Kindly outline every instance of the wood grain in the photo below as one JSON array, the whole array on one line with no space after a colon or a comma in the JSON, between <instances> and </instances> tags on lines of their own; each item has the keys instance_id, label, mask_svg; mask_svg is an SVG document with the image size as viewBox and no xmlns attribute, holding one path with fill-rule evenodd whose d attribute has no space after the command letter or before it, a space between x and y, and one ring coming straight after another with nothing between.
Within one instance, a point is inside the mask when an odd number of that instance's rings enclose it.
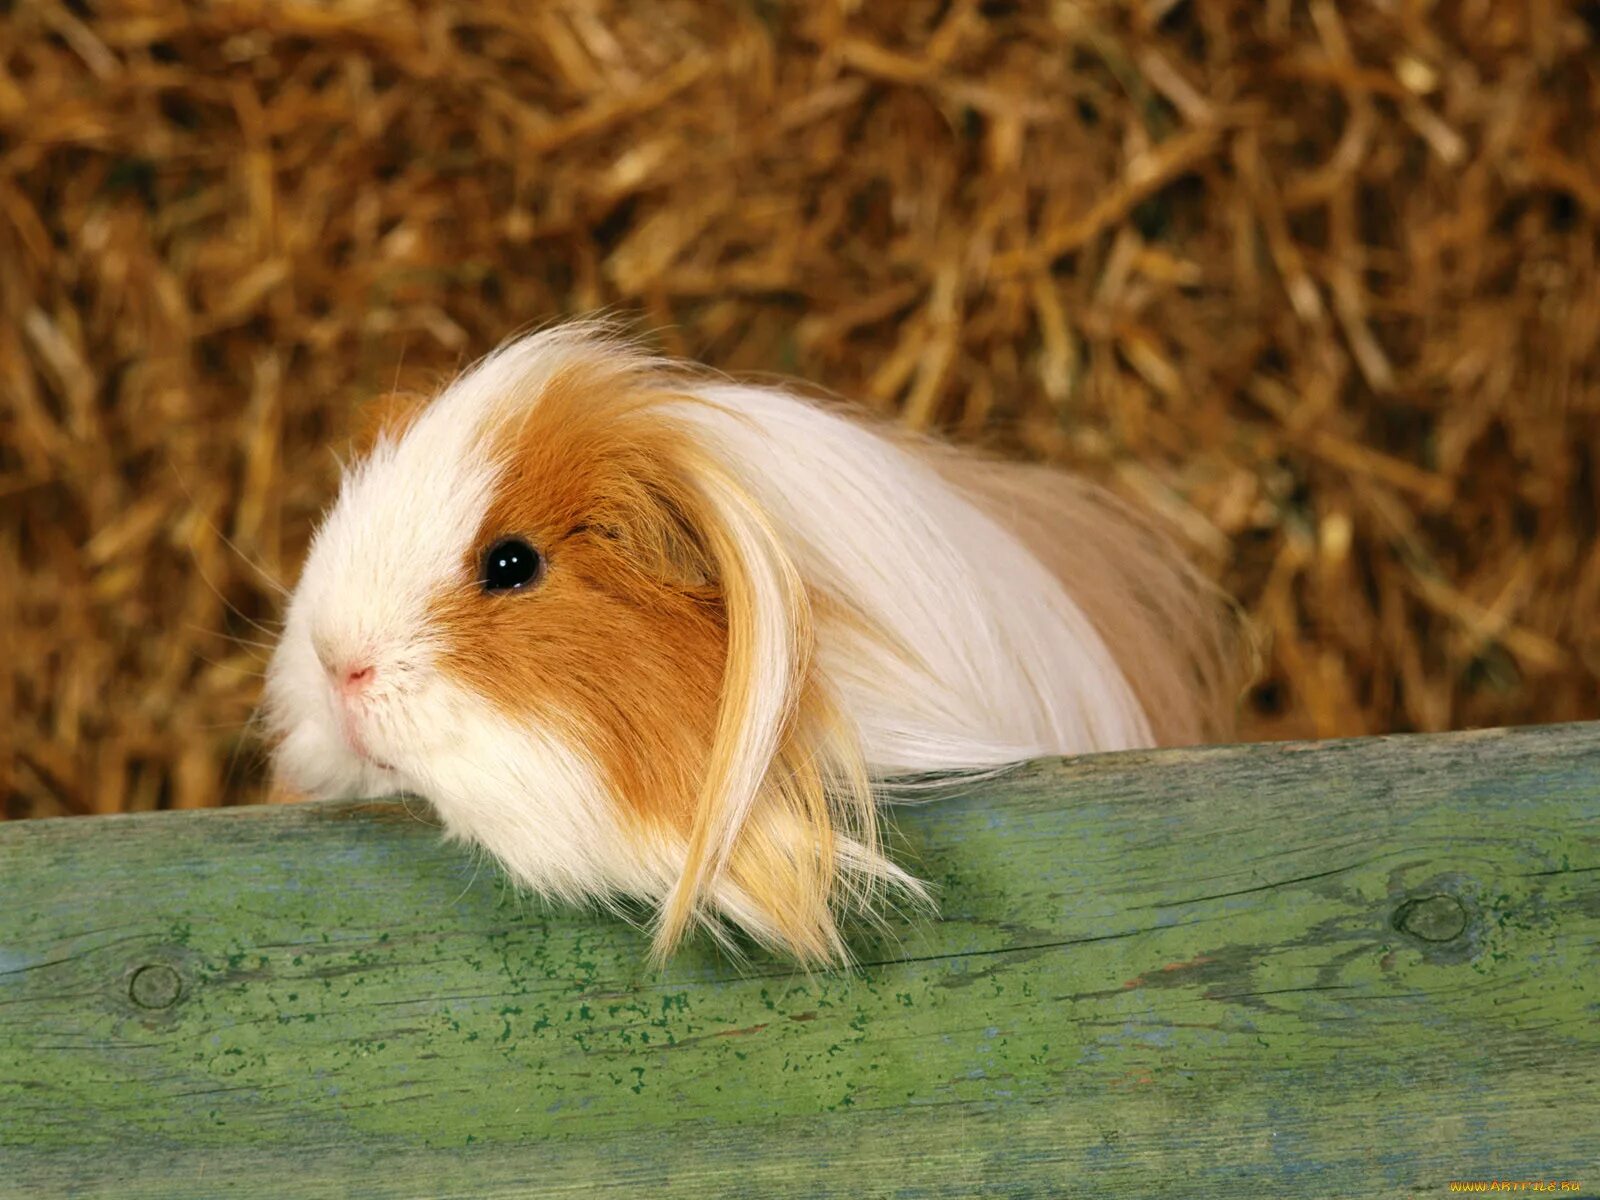
<instances>
[{"instance_id":1,"label":"wood grain","mask_svg":"<svg viewBox=\"0 0 1600 1200\"><path fill-rule=\"evenodd\" d=\"M807 977L756 953L740 965L699 944L652 974L643 934L617 918L555 908L508 892L491 868L440 842L422 806L326 804L10 824L0 831L0 1194L8 1196L1055 1196L1430 1196L1459 1179L1568 1180L1600 1186L1593 1133L1600 1125L1600 725L1122 755L1039 764L897 817L900 856L938 884L943 916L858 939L859 971Z\"/></svg>"}]
</instances>

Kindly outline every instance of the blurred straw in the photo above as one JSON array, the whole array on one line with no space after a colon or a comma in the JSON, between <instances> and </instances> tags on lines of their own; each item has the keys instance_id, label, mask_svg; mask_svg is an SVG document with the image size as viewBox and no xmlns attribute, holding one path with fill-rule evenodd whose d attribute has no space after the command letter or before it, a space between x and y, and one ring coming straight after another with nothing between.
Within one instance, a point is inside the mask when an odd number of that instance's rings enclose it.
<instances>
[{"instance_id":1,"label":"blurred straw","mask_svg":"<svg viewBox=\"0 0 1600 1200\"><path fill-rule=\"evenodd\" d=\"M1271 658L1246 714L1248 736L1327 735L1600 717L1600 72L1594 5L1145 3L627 4L589 0L172 7L29 0L0 7L0 664L0 793L10 816L186 807L261 798L261 754L245 732L275 621L361 402L399 387L428 389L512 331L602 305L656 328L660 344L735 373L786 373L956 436L1086 469L1165 517L1270 635Z\"/></svg>"}]
</instances>

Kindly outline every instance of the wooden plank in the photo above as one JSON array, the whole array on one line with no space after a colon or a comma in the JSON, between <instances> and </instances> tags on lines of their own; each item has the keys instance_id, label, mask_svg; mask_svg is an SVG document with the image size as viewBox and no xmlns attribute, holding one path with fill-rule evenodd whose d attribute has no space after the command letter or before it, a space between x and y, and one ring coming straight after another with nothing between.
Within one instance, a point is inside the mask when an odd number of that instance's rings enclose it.
<instances>
[{"instance_id":1,"label":"wooden plank","mask_svg":"<svg viewBox=\"0 0 1600 1200\"><path fill-rule=\"evenodd\" d=\"M805 976L758 955L742 968L697 945L656 975L644 966L646 938L618 919L553 908L509 894L488 870L399 806L322 805L10 824L0 834L0 1194L26 1196L821 1196L1387 1196L1444 1194L1453 1179L1572 1180L1595 1189L1600 1108L1600 725L1127 755L1042 764L898 817L903 854L939 885L944 916L859 945L866 965L854 974Z\"/></svg>"}]
</instances>

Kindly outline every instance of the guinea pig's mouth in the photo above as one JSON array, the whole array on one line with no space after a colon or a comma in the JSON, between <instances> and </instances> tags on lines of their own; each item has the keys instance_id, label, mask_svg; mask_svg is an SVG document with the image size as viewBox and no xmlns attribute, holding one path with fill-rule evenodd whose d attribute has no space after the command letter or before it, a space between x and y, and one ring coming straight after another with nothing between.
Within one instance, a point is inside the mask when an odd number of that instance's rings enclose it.
<instances>
[{"instance_id":1,"label":"guinea pig's mouth","mask_svg":"<svg viewBox=\"0 0 1600 1200\"><path fill-rule=\"evenodd\" d=\"M382 770L393 772L395 769L393 765L373 754L365 744L357 739L351 739L350 748L363 761Z\"/></svg>"},{"instance_id":2,"label":"guinea pig's mouth","mask_svg":"<svg viewBox=\"0 0 1600 1200\"><path fill-rule=\"evenodd\" d=\"M341 731L347 746L362 761L386 771L395 771L394 766L373 753L362 736L355 720L347 710L340 721Z\"/></svg>"}]
</instances>

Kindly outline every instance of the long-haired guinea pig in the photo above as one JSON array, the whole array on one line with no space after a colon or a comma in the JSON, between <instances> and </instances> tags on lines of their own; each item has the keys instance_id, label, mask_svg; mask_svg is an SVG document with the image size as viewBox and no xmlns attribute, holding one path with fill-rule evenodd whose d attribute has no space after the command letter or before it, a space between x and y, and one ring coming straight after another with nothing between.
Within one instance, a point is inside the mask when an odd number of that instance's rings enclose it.
<instances>
[{"instance_id":1,"label":"long-haired guinea pig","mask_svg":"<svg viewBox=\"0 0 1600 1200\"><path fill-rule=\"evenodd\" d=\"M451 835L480 845L519 883L554 898L639 898L654 906L655 953L665 955L695 926L726 936L730 925L807 963L844 960L839 918L924 889L883 854L878 807L897 777L981 771L1036 757L1211 740L1229 725L1237 694L1228 608L1165 538L1093 486L1052 470L989 461L770 387L735 384L645 354L598 325L559 327L506 344L429 400L392 402L314 539L268 674L265 708L280 786L316 797L422 796Z\"/></svg>"}]
</instances>

